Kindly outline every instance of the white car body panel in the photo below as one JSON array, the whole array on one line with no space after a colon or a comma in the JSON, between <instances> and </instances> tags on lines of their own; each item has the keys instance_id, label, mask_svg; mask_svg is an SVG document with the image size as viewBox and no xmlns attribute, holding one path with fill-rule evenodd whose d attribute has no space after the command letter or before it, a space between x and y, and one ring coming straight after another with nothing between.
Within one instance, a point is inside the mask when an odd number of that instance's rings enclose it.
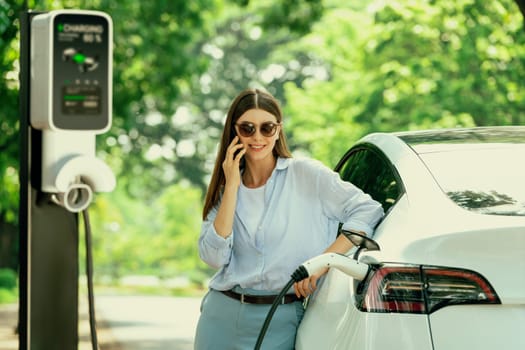
<instances>
[{"instance_id":1,"label":"white car body panel","mask_svg":"<svg viewBox=\"0 0 525 350\"><path fill-rule=\"evenodd\" d=\"M296 346L296 350L308 350L331 349L338 350L359 349L363 350L376 349L432 350L429 329L426 315L364 313L356 309L352 295L353 283L351 278L337 270L331 269L323 282L323 286L310 302L298 332ZM343 284L347 288L342 288Z\"/></svg>"},{"instance_id":2,"label":"white car body panel","mask_svg":"<svg viewBox=\"0 0 525 350\"><path fill-rule=\"evenodd\" d=\"M380 246L381 250L361 253L359 261L389 262L448 267L472 270L486 278L502 302L498 305L459 305L442 307L429 315L401 313L376 313L359 311L355 305L354 280L341 272L332 269L311 299L298 331L296 348L300 350L321 349L345 349L462 350L466 349L489 350L500 348L507 350L524 350L525 344L525 216L484 215L462 208L453 202L442 190L418 155L396 136L385 134L371 134L358 142L371 144L378 146L394 165L403 182L405 193L399 198L376 230L373 237Z\"/></svg>"},{"instance_id":3,"label":"white car body panel","mask_svg":"<svg viewBox=\"0 0 525 350\"><path fill-rule=\"evenodd\" d=\"M499 217L487 221L483 215L475 214L470 224L468 218L471 214L467 213L460 224L455 224L456 228L450 227L454 225L450 215L446 216L448 220L427 218L424 221L428 227L410 227L410 225L400 225L399 234L393 235L384 233L379 226L374 236L382 250L378 252L366 252L377 261L392 262L408 262L422 264L464 268L476 271L489 280L503 303L516 303L525 305L525 217L505 217L507 222L500 223ZM412 243L400 246L399 241ZM439 228L439 232L431 227ZM389 225L390 230L394 225Z\"/></svg>"},{"instance_id":4,"label":"white car body panel","mask_svg":"<svg viewBox=\"0 0 525 350\"><path fill-rule=\"evenodd\" d=\"M430 315L434 345L434 350L494 349L510 350L525 349L525 333L523 327L525 323L525 305L469 305L451 306L441 309Z\"/></svg>"}]
</instances>

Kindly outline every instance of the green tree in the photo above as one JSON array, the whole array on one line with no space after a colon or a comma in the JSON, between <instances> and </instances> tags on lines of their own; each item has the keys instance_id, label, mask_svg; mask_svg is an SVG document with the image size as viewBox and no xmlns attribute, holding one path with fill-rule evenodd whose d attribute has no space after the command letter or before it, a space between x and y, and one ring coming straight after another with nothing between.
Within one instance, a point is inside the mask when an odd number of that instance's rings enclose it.
<instances>
[{"instance_id":1,"label":"green tree","mask_svg":"<svg viewBox=\"0 0 525 350\"><path fill-rule=\"evenodd\" d=\"M525 94L519 87L525 77L523 20L512 0L490 1L462 0L451 2L415 1L373 1L366 12L341 5L327 12L311 35L301 42L324 61L328 78L309 82L303 86L287 86L287 95L290 102L288 111L293 117L293 125L301 126L306 132L294 132L294 137L316 157L333 165L351 143L364 134L375 131L389 131L464 126L524 124Z\"/></svg>"},{"instance_id":2,"label":"green tree","mask_svg":"<svg viewBox=\"0 0 525 350\"><path fill-rule=\"evenodd\" d=\"M161 196L155 201L153 209L160 224L155 242L156 247L154 251L161 251L161 254L155 254L154 259L154 263L160 270L169 271L173 273L180 273L185 271L200 270L207 271L206 265L200 260L198 252L196 239L201 225L202 195L199 189L189 186L189 184L172 185L165 190ZM177 257L183 257L183 259L177 259Z\"/></svg>"},{"instance_id":3,"label":"green tree","mask_svg":"<svg viewBox=\"0 0 525 350\"><path fill-rule=\"evenodd\" d=\"M270 54L274 49L300 37L322 13L322 2L302 0L273 1L264 3L244 1L212 1L208 0L190 4L187 11L181 11L179 2L155 2L145 5L129 0L129 7L120 3L107 10L115 19L130 16L141 18L140 22L121 21L121 27L115 29L119 36L116 43L115 121L112 133L101 137L111 155L118 156L128 193L142 198L156 194L167 185L186 179L204 192L207 186L210 156L215 154L215 149L227 105L239 90L251 85L262 85L267 82L260 78L261 72L269 66ZM277 80L268 89L282 90ZM153 24L159 24L155 30L144 31Z\"/></svg>"},{"instance_id":4,"label":"green tree","mask_svg":"<svg viewBox=\"0 0 525 350\"><path fill-rule=\"evenodd\" d=\"M282 101L286 111L285 129L296 152L304 151L332 166L354 140L367 132L454 126L523 123L523 93L518 87L523 78L523 21L513 1L460 0L453 2L417 1L409 0L348 2L343 0L274 0L265 2L242 0L155 1L151 2L95 0L42 0L26 2L32 9L81 8L106 11L113 17L115 29L114 74L114 119L111 131L98 137L98 153L117 174L119 188L113 194L97 196L93 223L102 234L95 234L96 261L107 268L106 273L115 275L168 264L164 252L160 261L155 250L144 248L161 239L174 240L172 249L194 254L187 244L196 224L189 218L168 219L170 214L186 211L174 208L161 217L149 209L159 205L156 198L165 198L164 206L179 205L177 196L186 197L195 217L201 216L194 200L195 193L204 193L228 104L240 89L250 86L264 86ZM16 242L18 175L18 15L25 2L21 0L0 0L0 62L3 79L0 85L2 108L0 140L0 243L0 267L16 265ZM180 269L182 265L172 264L168 269ZM185 180L198 189L184 187ZM175 236L166 236L171 229Z\"/></svg>"},{"instance_id":5,"label":"green tree","mask_svg":"<svg viewBox=\"0 0 525 350\"><path fill-rule=\"evenodd\" d=\"M18 130L19 123L18 112L18 75L17 71L18 49L18 29L15 24L22 6L22 1L0 1L0 70L2 77L0 84L0 100L2 107L0 114L0 236L0 268L5 267L15 269L17 264L18 193L19 189L18 176L19 151L20 145Z\"/></svg>"},{"instance_id":6,"label":"green tree","mask_svg":"<svg viewBox=\"0 0 525 350\"><path fill-rule=\"evenodd\" d=\"M121 190L109 195L98 195L96 204L90 212L92 228L94 259L97 267L96 278L109 277L114 280L129 274L155 274L161 277L170 277L186 274L192 276L198 271L207 276L211 272L198 257L196 238L200 229L200 213L202 209L202 195L199 189L191 186L187 184L174 185L167 188L160 197L148 203L130 200L129 196ZM82 261L84 261L84 250L82 249Z\"/></svg>"},{"instance_id":7,"label":"green tree","mask_svg":"<svg viewBox=\"0 0 525 350\"><path fill-rule=\"evenodd\" d=\"M113 126L110 132L98 137L98 155L111 165L119 180L119 184L133 197L147 200L154 198L168 185L186 179L203 190L206 185L206 158L215 146L213 140L204 131L214 127L207 118L199 118L193 123L187 119L186 107L202 106L194 97L196 85L213 58L204 48L217 34L216 30L225 24L224 18L230 18L232 13L240 17L257 17L258 23L298 32L306 30L314 19L319 17L322 6L317 2L292 0L268 2L262 7L243 1L202 0L196 1L156 1L150 2L93 0L31 1L2 1L0 23L2 38L0 42L2 72L4 79L0 87L0 99L3 103L0 139L0 174L4 191L0 195L0 217L2 240L2 254L6 248L10 259L16 266L16 233L18 178L17 170L19 142L18 137L18 34L19 28L18 17L25 5L37 11L65 8L97 9L108 13L113 17L115 38L114 55L114 97ZM252 6L261 12L244 16L242 11L252 11ZM7 260L1 255L0 266ZM188 96L193 99L191 105L187 102ZM215 123L216 130L220 123Z\"/></svg>"}]
</instances>

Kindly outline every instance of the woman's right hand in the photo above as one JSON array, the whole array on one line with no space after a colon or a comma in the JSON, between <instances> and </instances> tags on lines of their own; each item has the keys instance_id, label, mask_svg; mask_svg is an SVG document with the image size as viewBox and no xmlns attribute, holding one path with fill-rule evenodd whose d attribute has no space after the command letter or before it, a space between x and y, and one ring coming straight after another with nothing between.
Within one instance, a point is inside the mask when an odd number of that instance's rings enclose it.
<instances>
[{"instance_id":1,"label":"woman's right hand","mask_svg":"<svg viewBox=\"0 0 525 350\"><path fill-rule=\"evenodd\" d=\"M222 164L222 168L225 176L225 188L222 199L214 221L214 226L217 233L225 239L231 235L233 228L233 224L237 198L237 192L241 181L240 166L240 162L246 151L243 145L239 143L239 139L237 135L227 148L225 158Z\"/></svg>"},{"instance_id":2,"label":"woman's right hand","mask_svg":"<svg viewBox=\"0 0 525 350\"><path fill-rule=\"evenodd\" d=\"M230 144L227 149L224 161L223 160L222 167L224 172L226 184L228 186L235 186L236 188L240 186L241 177L240 172L240 161L245 154L246 150L243 144L239 142L239 137L236 135Z\"/></svg>"}]
</instances>

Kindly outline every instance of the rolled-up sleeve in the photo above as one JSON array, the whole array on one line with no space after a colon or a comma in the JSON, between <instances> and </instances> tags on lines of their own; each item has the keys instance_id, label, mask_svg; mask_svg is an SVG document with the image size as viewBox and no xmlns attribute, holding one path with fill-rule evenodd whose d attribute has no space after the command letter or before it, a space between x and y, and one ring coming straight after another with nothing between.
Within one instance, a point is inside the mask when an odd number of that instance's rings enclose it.
<instances>
[{"instance_id":1,"label":"rolled-up sleeve","mask_svg":"<svg viewBox=\"0 0 525 350\"><path fill-rule=\"evenodd\" d=\"M343 181L337 173L328 168L319 168L318 186L319 194L325 214L343 223L343 229L354 231L361 231L365 233L369 236L372 234L375 227L384 214L383 208L380 203L372 199L372 197L351 183Z\"/></svg>"},{"instance_id":2,"label":"rolled-up sleeve","mask_svg":"<svg viewBox=\"0 0 525 350\"><path fill-rule=\"evenodd\" d=\"M213 223L217 213L217 208L213 208L209 213L206 219L202 223L199 241L199 252L200 258L210 266L214 268L221 268L229 263L231 257L233 242L233 233L226 238L219 235L216 231Z\"/></svg>"}]
</instances>

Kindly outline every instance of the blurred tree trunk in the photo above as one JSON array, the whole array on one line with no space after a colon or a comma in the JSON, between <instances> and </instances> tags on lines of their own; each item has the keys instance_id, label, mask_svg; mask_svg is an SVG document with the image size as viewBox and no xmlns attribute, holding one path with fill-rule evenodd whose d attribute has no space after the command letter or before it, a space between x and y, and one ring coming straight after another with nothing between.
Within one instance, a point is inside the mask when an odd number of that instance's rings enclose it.
<instances>
[{"instance_id":1,"label":"blurred tree trunk","mask_svg":"<svg viewBox=\"0 0 525 350\"><path fill-rule=\"evenodd\" d=\"M515 0L515 1L517 4L520 10L520 11L524 17L524 21L525 19L525 0Z\"/></svg>"},{"instance_id":2,"label":"blurred tree trunk","mask_svg":"<svg viewBox=\"0 0 525 350\"><path fill-rule=\"evenodd\" d=\"M0 268L9 268L17 271L18 266L17 245L18 229L14 224L6 222L0 218Z\"/></svg>"}]
</instances>

